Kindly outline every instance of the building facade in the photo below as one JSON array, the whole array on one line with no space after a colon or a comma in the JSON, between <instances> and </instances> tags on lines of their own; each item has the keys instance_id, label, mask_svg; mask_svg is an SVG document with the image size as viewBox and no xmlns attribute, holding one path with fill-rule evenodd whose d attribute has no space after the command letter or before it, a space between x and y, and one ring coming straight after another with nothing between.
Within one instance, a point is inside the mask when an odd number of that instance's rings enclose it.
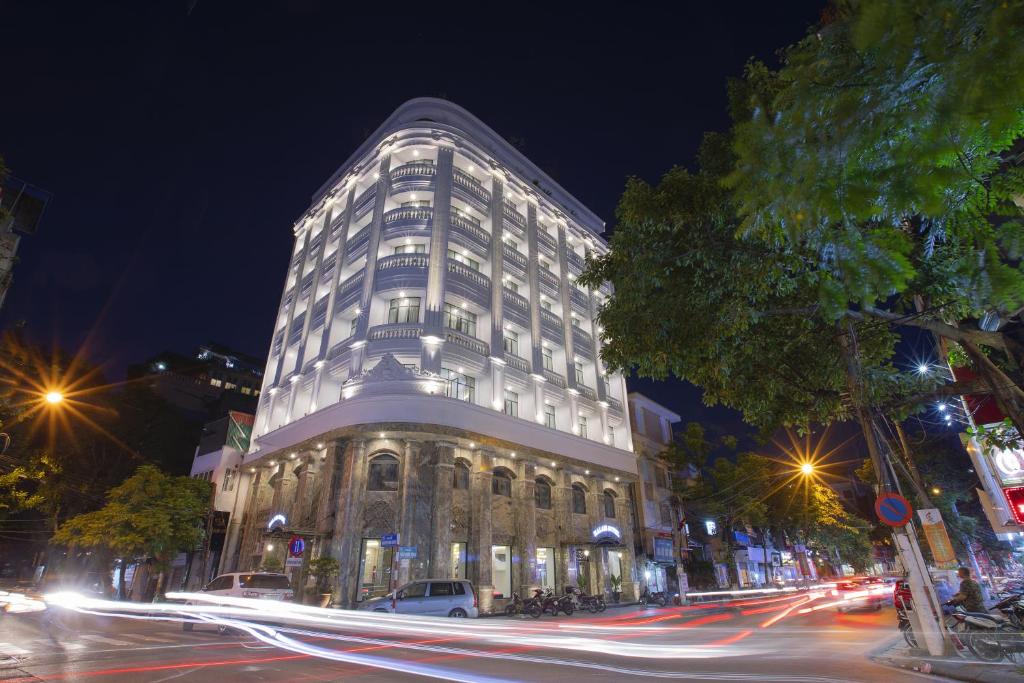
<instances>
[{"instance_id":1,"label":"building facade","mask_svg":"<svg viewBox=\"0 0 1024 683\"><path fill-rule=\"evenodd\" d=\"M575 282L589 254L605 251L600 220L489 128L462 108L441 100L416 99L398 108L315 195L312 205L294 227L295 241L271 344L245 473L251 480L236 567L287 566L298 576L309 558L328 554L341 561L337 603L348 607L411 579L452 576L472 579L485 612L501 600L537 585L610 591L611 576L621 577L626 598L636 594L629 484L637 478L622 376L604 372L596 313L611 290L585 288ZM305 549L300 559L285 551L298 538Z\"/></svg>"},{"instance_id":2,"label":"building facade","mask_svg":"<svg viewBox=\"0 0 1024 683\"><path fill-rule=\"evenodd\" d=\"M634 447L638 461L638 479L633 497L637 507L637 556L642 578L652 591L665 591L671 593L685 593L688 587L680 550L686 547L685 535L680 527L681 513L673 492L673 474L669 466L659 455L673 440L673 425L681 420L679 415L638 392L630 392L628 396L629 417L632 426Z\"/></svg>"}]
</instances>

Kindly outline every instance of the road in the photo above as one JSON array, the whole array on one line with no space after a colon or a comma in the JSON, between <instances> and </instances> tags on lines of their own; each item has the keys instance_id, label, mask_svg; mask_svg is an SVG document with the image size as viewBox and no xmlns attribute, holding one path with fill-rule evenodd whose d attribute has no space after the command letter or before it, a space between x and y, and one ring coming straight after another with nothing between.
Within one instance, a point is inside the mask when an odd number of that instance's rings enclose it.
<instances>
[{"instance_id":1,"label":"road","mask_svg":"<svg viewBox=\"0 0 1024 683\"><path fill-rule=\"evenodd\" d=\"M893 609L838 614L831 608L801 614L791 600L748 602L727 608L608 609L604 614L514 619L449 620L331 611L332 621L314 625L276 620L274 630L219 635L215 624L197 624L192 632L184 632L180 621L153 620L152 615L106 616L53 608L43 613L6 615L0 623L0 681L24 683L39 681L181 682L200 681L426 681L431 679L473 681L566 681L573 677L596 681L635 679L826 682L918 680L925 677L872 663L866 655L896 637Z\"/></svg>"}]
</instances>

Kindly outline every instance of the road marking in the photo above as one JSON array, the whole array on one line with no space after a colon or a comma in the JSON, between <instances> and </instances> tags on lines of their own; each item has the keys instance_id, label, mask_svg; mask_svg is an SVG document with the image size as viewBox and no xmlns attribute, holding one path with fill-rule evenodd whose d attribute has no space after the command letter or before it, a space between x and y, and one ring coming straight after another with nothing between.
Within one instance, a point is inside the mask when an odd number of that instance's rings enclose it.
<instances>
[{"instance_id":1,"label":"road marking","mask_svg":"<svg viewBox=\"0 0 1024 683\"><path fill-rule=\"evenodd\" d=\"M0 642L0 654L11 656L31 655L31 651L10 643Z\"/></svg>"},{"instance_id":2,"label":"road marking","mask_svg":"<svg viewBox=\"0 0 1024 683\"><path fill-rule=\"evenodd\" d=\"M94 634L85 634L79 636L80 639L107 644L121 646L131 646L134 644L127 641L110 638Z\"/></svg>"},{"instance_id":3,"label":"road marking","mask_svg":"<svg viewBox=\"0 0 1024 683\"><path fill-rule=\"evenodd\" d=\"M135 639L149 642L164 643L175 643L180 642L177 640L154 636L149 636L141 634L122 634L123 637Z\"/></svg>"}]
</instances>

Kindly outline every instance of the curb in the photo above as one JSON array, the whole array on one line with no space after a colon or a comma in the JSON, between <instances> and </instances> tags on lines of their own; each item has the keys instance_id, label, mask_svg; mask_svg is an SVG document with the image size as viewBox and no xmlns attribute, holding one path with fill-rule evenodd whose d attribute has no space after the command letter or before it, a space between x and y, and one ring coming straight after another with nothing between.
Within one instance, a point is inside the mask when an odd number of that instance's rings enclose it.
<instances>
[{"instance_id":1,"label":"curb","mask_svg":"<svg viewBox=\"0 0 1024 683\"><path fill-rule=\"evenodd\" d=\"M868 653L868 659L884 666L963 681L985 683L1020 683L1024 674L1024 666L1013 663L986 663L975 660L955 659L912 655L908 656L889 654L902 639L896 638Z\"/></svg>"}]
</instances>

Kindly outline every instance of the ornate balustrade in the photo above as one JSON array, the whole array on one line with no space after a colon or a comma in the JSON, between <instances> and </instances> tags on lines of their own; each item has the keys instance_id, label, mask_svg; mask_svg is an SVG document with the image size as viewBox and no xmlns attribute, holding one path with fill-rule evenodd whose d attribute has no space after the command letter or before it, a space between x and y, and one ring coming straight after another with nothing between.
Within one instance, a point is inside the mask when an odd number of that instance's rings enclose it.
<instances>
[{"instance_id":1,"label":"ornate balustrade","mask_svg":"<svg viewBox=\"0 0 1024 683\"><path fill-rule=\"evenodd\" d=\"M455 344L461 346L485 357L488 355L488 345L482 341L453 329L445 329L445 342Z\"/></svg>"},{"instance_id":2,"label":"ornate balustrade","mask_svg":"<svg viewBox=\"0 0 1024 683\"><path fill-rule=\"evenodd\" d=\"M550 383L560 388L565 389L566 387L566 382L563 376L550 370L544 369L543 374L546 380Z\"/></svg>"}]
</instances>

